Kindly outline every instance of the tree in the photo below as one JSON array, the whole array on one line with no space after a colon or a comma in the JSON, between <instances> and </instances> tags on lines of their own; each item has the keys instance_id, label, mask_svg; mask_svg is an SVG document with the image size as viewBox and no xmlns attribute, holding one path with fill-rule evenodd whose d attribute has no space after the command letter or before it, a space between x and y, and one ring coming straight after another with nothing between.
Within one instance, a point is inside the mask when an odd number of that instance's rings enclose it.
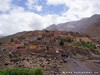
<instances>
[{"instance_id":1,"label":"tree","mask_svg":"<svg viewBox=\"0 0 100 75\"><path fill-rule=\"evenodd\" d=\"M59 44L62 46L64 45L64 40L61 39Z\"/></svg>"},{"instance_id":2,"label":"tree","mask_svg":"<svg viewBox=\"0 0 100 75\"><path fill-rule=\"evenodd\" d=\"M0 45L2 45L2 42L0 42Z\"/></svg>"},{"instance_id":3,"label":"tree","mask_svg":"<svg viewBox=\"0 0 100 75\"><path fill-rule=\"evenodd\" d=\"M10 42L14 42L14 41L13 37Z\"/></svg>"}]
</instances>

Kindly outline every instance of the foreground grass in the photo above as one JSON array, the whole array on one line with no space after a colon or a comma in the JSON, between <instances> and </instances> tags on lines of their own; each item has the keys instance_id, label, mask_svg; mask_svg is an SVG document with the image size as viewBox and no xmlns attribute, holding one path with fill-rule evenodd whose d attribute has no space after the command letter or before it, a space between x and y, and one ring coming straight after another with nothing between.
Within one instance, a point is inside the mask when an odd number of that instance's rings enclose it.
<instances>
[{"instance_id":1,"label":"foreground grass","mask_svg":"<svg viewBox=\"0 0 100 75\"><path fill-rule=\"evenodd\" d=\"M34 70L30 69L18 68L13 68L11 69L0 69L0 75L44 75L42 70L40 69L42 68L35 68Z\"/></svg>"}]
</instances>

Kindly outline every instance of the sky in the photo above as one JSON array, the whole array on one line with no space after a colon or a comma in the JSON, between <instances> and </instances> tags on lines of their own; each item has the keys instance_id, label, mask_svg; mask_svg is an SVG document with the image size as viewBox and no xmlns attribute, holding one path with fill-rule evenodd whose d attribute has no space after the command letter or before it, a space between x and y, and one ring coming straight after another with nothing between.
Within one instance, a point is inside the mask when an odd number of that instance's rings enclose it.
<instances>
[{"instance_id":1,"label":"sky","mask_svg":"<svg viewBox=\"0 0 100 75\"><path fill-rule=\"evenodd\" d=\"M95 14L100 14L100 4L99 0L0 0L0 35L10 35L18 32L25 31L36 30L40 30L45 28L53 24L57 24L66 22L80 20L82 18L89 17Z\"/></svg>"}]
</instances>

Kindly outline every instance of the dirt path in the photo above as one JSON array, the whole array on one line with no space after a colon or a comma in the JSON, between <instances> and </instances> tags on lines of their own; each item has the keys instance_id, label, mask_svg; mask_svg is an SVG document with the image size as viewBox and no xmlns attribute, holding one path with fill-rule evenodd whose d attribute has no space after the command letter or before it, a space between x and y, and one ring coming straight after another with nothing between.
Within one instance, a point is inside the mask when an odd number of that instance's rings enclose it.
<instances>
[{"instance_id":1,"label":"dirt path","mask_svg":"<svg viewBox=\"0 0 100 75\"><path fill-rule=\"evenodd\" d=\"M95 71L94 70L89 68L88 66L87 68L88 63L87 65L82 61L76 60L78 59L68 58L67 66L68 66L70 72L69 72L71 75L100 75L100 74ZM64 74L66 75L68 75L66 74ZM67 72L66 73L69 73Z\"/></svg>"}]
</instances>

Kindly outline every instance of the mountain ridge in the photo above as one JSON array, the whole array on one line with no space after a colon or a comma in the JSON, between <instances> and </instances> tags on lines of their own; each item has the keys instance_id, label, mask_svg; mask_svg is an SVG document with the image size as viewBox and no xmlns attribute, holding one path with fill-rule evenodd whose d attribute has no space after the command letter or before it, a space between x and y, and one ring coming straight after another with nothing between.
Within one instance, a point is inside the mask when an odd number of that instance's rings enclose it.
<instances>
[{"instance_id":1,"label":"mountain ridge","mask_svg":"<svg viewBox=\"0 0 100 75\"><path fill-rule=\"evenodd\" d=\"M100 23L100 14L96 14L88 18L82 18L81 20L68 22L62 23L56 25L54 24L44 29L44 30L55 31L55 30L58 31L62 31L73 32L77 32L83 34L89 35L91 38L100 39L100 35L99 31L100 33L100 28L99 23L100 25L99 21ZM95 38L93 34L93 33L95 33Z\"/></svg>"},{"instance_id":2,"label":"mountain ridge","mask_svg":"<svg viewBox=\"0 0 100 75\"><path fill-rule=\"evenodd\" d=\"M54 24L44 29L45 30L52 30L57 29L55 30L62 31L70 31L75 32L84 33L85 29L87 28L92 24L99 19L100 19L100 15L98 14L96 14L94 15L89 18L84 18L80 20L76 21L67 22L59 24L58 23L55 27ZM54 29L53 29L53 28L54 28Z\"/></svg>"}]
</instances>

